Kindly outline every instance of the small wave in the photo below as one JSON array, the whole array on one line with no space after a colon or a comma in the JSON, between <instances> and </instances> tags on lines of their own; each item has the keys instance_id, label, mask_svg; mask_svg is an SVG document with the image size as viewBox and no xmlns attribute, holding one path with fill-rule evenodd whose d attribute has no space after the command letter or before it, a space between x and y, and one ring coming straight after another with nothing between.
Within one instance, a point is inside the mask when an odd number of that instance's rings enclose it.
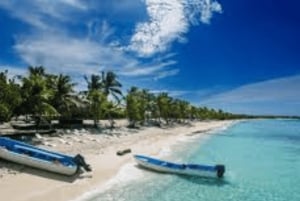
<instances>
[{"instance_id":1,"label":"small wave","mask_svg":"<svg viewBox=\"0 0 300 201\"><path fill-rule=\"evenodd\" d=\"M187 136L189 137L185 136L181 136L183 137L179 137L177 140L177 142L190 142L195 141L193 140L198 138L198 136Z\"/></svg>"},{"instance_id":2,"label":"small wave","mask_svg":"<svg viewBox=\"0 0 300 201\"><path fill-rule=\"evenodd\" d=\"M136 180L144 177L145 173L145 172L137 168L136 167L136 163L128 163L124 165L123 165L117 174L105 184L99 188L99 186L95 188L95 189L85 193L73 201L84 201L92 199L96 196L109 190L117 185L123 184L123 185L133 180Z\"/></svg>"}]
</instances>

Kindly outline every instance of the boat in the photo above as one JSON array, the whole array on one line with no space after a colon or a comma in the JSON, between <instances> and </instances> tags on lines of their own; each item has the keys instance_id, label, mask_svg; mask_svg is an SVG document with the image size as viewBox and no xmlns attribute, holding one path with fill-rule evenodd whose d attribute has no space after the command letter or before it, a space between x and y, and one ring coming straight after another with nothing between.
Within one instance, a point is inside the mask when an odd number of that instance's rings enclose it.
<instances>
[{"instance_id":1,"label":"boat","mask_svg":"<svg viewBox=\"0 0 300 201\"><path fill-rule=\"evenodd\" d=\"M191 164L182 164L170 162L150 157L141 155L134 155L134 158L139 165L145 168L156 171L160 172L169 173L179 174L190 175L205 177L220 178L222 178L225 172L225 166L223 165L216 165L210 166L212 165Z\"/></svg>"},{"instance_id":2,"label":"boat","mask_svg":"<svg viewBox=\"0 0 300 201\"><path fill-rule=\"evenodd\" d=\"M79 154L75 156L70 156L60 153L36 147L23 142L22 142L5 137L0 137L0 158L17 163L40 169L65 175L74 175L77 173L81 173L83 168L86 171L91 171L91 167L85 162L84 157Z\"/></svg>"}]
</instances>

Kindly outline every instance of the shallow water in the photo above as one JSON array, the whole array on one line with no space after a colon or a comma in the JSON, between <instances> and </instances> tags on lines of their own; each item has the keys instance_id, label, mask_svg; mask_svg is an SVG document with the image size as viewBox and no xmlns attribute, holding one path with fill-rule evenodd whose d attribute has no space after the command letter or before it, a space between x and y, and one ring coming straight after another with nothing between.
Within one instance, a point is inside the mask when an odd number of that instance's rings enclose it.
<instances>
[{"instance_id":1,"label":"shallow water","mask_svg":"<svg viewBox=\"0 0 300 201\"><path fill-rule=\"evenodd\" d=\"M221 201L226 200L241 201L300 201L300 121L284 120L255 120L251 121L241 122L225 130L219 130L216 135L211 136L204 140L200 140L196 137L187 137L187 139L182 139L181 143L172 148L173 152L169 157L177 161L210 164L222 163L226 165L226 169L225 178L221 180L215 179L206 179L197 177L161 174L137 168L134 164L129 164L125 166L107 188L95 194L87 200L92 201L187 201L205 200L214 201Z\"/></svg>"}]
</instances>

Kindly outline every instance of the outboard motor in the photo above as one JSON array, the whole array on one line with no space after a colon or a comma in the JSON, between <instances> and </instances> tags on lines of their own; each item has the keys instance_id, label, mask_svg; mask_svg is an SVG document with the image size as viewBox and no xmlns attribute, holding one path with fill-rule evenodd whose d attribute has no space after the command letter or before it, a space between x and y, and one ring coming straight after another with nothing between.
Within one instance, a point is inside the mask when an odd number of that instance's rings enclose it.
<instances>
[{"instance_id":1,"label":"outboard motor","mask_svg":"<svg viewBox=\"0 0 300 201\"><path fill-rule=\"evenodd\" d=\"M217 174L218 178L222 178L225 172L225 166L223 165L216 165L215 168L216 166Z\"/></svg>"},{"instance_id":2,"label":"outboard motor","mask_svg":"<svg viewBox=\"0 0 300 201\"><path fill-rule=\"evenodd\" d=\"M82 167L88 172L92 171L91 167L90 166L90 165L85 162L84 157L79 154L77 154L74 158L74 162L79 166L77 167Z\"/></svg>"}]
</instances>

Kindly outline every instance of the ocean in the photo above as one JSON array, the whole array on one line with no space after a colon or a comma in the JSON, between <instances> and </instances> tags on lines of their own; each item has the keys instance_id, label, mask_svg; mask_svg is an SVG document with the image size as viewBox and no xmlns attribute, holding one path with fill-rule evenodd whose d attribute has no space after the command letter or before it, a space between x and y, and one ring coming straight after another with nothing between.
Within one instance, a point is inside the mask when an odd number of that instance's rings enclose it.
<instances>
[{"instance_id":1,"label":"ocean","mask_svg":"<svg viewBox=\"0 0 300 201\"><path fill-rule=\"evenodd\" d=\"M242 121L227 128L216 130L214 135L209 134L188 136L182 139L175 145L162 151L160 158L166 157L177 162L209 164L222 164L226 165L226 171L224 179L207 179L198 177L163 174L149 171L138 168L134 163L125 165L120 171L118 175L103 189L98 189L94 192L89 194L86 200L91 201L197 201L201 200L206 201L222 201L226 200L237 201L300 201L300 121L294 120L256 120Z\"/></svg>"}]
</instances>

